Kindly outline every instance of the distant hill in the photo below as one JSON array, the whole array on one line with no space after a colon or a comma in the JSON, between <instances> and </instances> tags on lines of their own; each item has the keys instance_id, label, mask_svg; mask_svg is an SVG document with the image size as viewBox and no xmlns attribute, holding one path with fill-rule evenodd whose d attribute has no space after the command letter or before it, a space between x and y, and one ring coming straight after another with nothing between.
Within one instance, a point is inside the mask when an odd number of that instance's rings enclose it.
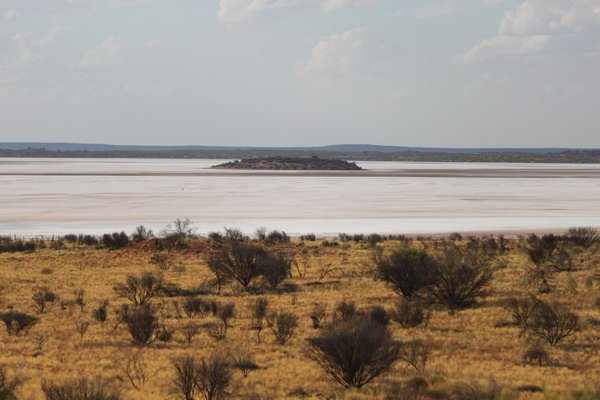
<instances>
[{"instance_id":1,"label":"distant hill","mask_svg":"<svg viewBox=\"0 0 600 400\"><path fill-rule=\"evenodd\" d=\"M340 144L323 146L303 147L259 147L237 146L198 146L194 145L176 146L156 146L100 144L47 142L0 142L0 149L12 150L37 149L44 149L50 151L164 151L224 151L247 150L291 151L351 153L372 152L393 153L416 152L437 153L526 153L556 153L576 149L560 148L438 148L394 146L363 144Z\"/></svg>"}]
</instances>

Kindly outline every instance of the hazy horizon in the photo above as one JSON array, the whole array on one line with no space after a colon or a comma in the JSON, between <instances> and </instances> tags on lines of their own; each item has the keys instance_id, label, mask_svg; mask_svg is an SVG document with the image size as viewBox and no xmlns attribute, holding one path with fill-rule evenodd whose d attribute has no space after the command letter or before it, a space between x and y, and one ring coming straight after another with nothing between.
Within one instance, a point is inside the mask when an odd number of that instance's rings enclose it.
<instances>
[{"instance_id":1,"label":"hazy horizon","mask_svg":"<svg viewBox=\"0 0 600 400\"><path fill-rule=\"evenodd\" d=\"M0 141L107 143L126 145L182 145L278 147L319 146L341 143L368 143L414 147L481 148L599 148L600 102L600 6L596 0L441 0L411 1L371 0L224 0L168 2L164 0L0 0L0 137Z\"/></svg>"}]
</instances>

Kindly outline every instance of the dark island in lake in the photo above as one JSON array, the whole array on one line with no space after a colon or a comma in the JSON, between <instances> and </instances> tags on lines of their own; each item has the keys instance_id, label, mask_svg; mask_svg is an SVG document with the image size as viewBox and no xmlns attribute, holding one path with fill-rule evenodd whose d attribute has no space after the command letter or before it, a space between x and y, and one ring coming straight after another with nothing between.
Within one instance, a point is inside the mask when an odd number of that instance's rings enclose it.
<instances>
[{"instance_id":1,"label":"dark island in lake","mask_svg":"<svg viewBox=\"0 0 600 400\"><path fill-rule=\"evenodd\" d=\"M290 157L259 157L255 158L249 158L225 163L213 166L210 168L227 169L254 170L363 170L355 163L342 160L332 159L326 159L315 157L300 157L296 158Z\"/></svg>"}]
</instances>

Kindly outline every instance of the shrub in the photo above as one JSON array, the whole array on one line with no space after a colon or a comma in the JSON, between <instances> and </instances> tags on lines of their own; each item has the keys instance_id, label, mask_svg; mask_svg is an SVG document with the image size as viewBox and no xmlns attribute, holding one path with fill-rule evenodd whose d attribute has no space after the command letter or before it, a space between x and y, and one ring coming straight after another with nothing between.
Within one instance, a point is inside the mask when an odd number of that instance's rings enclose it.
<instances>
[{"instance_id":1,"label":"shrub","mask_svg":"<svg viewBox=\"0 0 600 400\"><path fill-rule=\"evenodd\" d=\"M274 289L286 279L290 276L290 273L293 259L282 253L265 253L263 257L260 258L260 274L270 287Z\"/></svg>"},{"instance_id":2,"label":"shrub","mask_svg":"<svg viewBox=\"0 0 600 400\"><path fill-rule=\"evenodd\" d=\"M487 295L486 290L492 279L493 275L486 259L481 257L478 253L471 250L450 247L445 249L432 265L432 283L428 288L428 294L434 302L445 305L451 310L466 308L474 304L478 298Z\"/></svg>"},{"instance_id":3,"label":"shrub","mask_svg":"<svg viewBox=\"0 0 600 400\"><path fill-rule=\"evenodd\" d=\"M325 318L327 314L327 310L326 306L321 303L318 303L313 306L312 312L311 310L310 316L312 323L313 328L317 329L321 327L322 322Z\"/></svg>"},{"instance_id":4,"label":"shrub","mask_svg":"<svg viewBox=\"0 0 600 400\"><path fill-rule=\"evenodd\" d=\"M504 308L511 313L512 318L515 325L520 326L524 328L528 325L530 316L534 306L534 301L527 299L514 298L510 298L506 300Z\"/></svg>"},{"instance_id":5,"label":"shrub","mask_svg":"<svg viewBox=\"0 0 600 400\"><path fill-rule=\"evenodd\" d=\"M236 281L245 288L253 282L261 274L261 261L266 252L262 247L252 243L233 241L224 244L215 252L209 261L209 265L218 280L221 281L225 278L231 278Z\"/></svg>"},{"instance_id":6,"label":"shrub","mask_svg":"<svg viewBox=\"0 0 600 400\"><path fill-rule=\"evenodd\" d=\"M591 247L600 240L600 237L597 230L593 228L589 227L575 227L569 229L568 234L568 239L575 244L582 247L587 248Z\"/></svg>"},{"instance_id":7,"label":"shrub","mask_svg":"<svg viewBox=\"0 0 600 400\"><path fill-rule=\"evenodd\" d=\"M430 273L432 261L425 251L416 250L408 248L401 248L396 250L389 255L384 255L380 253L375 253L374 258L376 269L377 277L387 283L397 293L402 295L407 298L410 298L432 282Z\"/></svg>"},{"instance_id":8,"label":"shrub","mask_svg":"<svg viewBox=\"0 0 600 400\"><path fill-rule=\"evenodd\" d=\"M0 366L0 400L16 400L16 398L13 394L13 391L21 384L21 380L15 376L10 379L6 370L3 366Z\"/></svg>"},{"instance_id":9,"label":"shrub","mask_svg":"<svg viewBox=\"0 0 600 400\"><path fill-rule=\"evenodd\" d=\"M390 313L384 308L378 305L376 305L369 308L367 312L368 317L373 321L380 324L385 325L389 324L391 317Z\"/></svg>"},{"instance_id":10,"label":"shrub","mask_svg":"<svg viewBox=\"0 0 600 400\"><path fill-rule=\"evenodd\" d=\"M92 317L97 321L103 323L106 321L107 317L107 311L109 303L106 299L100 302L100 303L97 307L92 313Z\"/></svg>"},{"instance_id":11,"label":"shrub","mask_svg":"<svg viewBox=\"0 0 600 400\"><path fill-rule=\"evenodd\" d=\"M193 357L185 356L172 360L172 364L175 370L175 375L173 382L176 394L185 400L194 400L194 397L196 389L195 383L197 372L197 362Z\"/></svg>"},{"instance_id":12,"label":"shrub","mask_svg":"<svg viewBox=\"0 0 600 400\"><path fill-rule=\"evenodd\" d=\"M203 313L206 307L206 305L199 297L190 296L185 298L184 302L182 307L185 314L189 319Z\"/></svg>"},{"instance_id":13,"label":"shrub","mask_svg":"<svg viewBox=\"0 0 600 400\"><path fill-rule=\"evenodd\" d=\"M549 303L536 299L527 328L532 334L546 341L553 347L568 337L576 333L579 329L579 317L574 313L570 311L563 305L556 303Z\"/></svg>"},{"instance_id":14,"label":"shrub","mask_svg":"<svg viewBox=\"0 0 600 400\"><path fill-rule=\"evenodd\" d=\"M120 249L128 246L130 241L128 235L124 232L115 232L111 234L104 234L101 238L100 242L102 246L112 250Z\"/></svg>"},{"instance_id":15,"label":"shrub","mask_svg":"<svg viewBox=\"0 0 600 400\"><path fill-rule=\"evenodd\" d=\"M357 315L357 311L355 303L350 301L341 301L336 305L334 315L334 319L347 320L351 319Z\"/></svg>"},{"instance_id":16,"label":"shrub","mask_svg":"<svg viewBox=\"0 0 600 400\"><path fill-rule=\"evenodd\" d=\"M259 343L262 341L260 336L264 327L264 322L266 318L268 313L269 303L266 298L257 298L253 306L252 313L252 329L257 330L257 338Z\"/></svg>"},{"instance_id":17,"label":"shrub","mask_svg":"<svg viewBox=\"0 0 600 400\"><path fill-rule=\"evenodd\" d=\"M206 400L220 400L227 396L227 389L230 384L232 374L231 365L224 356L217 354L213 354L212 356L202 359L198 365L195 380L195 385L197 389Z\"/></svg>"},{"instance_id":18,"label":"shrub","mask_svg":"<svg viewBox=\"0 0 600 400\"><path fill-rule=\"evenodd\" d=\"M268 242L277 243L286 243L290 241L290 239L288 235L284 232L283 231L273 230L267 234L266 239Z\"/></svg>"},{"instance_id":19,"label":"shrub","mask_svg":"<svg viewBox=\"0 0 600 400\"><path fill-rule=\"evenodd\" d=\"M392 316L392 318L404 328L413 328L423 324L427 324L429 320L431 313L427 311L421 302L412 300L400 299L396 304L396 309Z\"/></svg>"},{"instance_id":20,"label":"shrub","mask_svg":"<svg viewBox=\"0 0 600 400\"><path fill-rule=\"evenodd\" d=\"M422 340L414 339L410 341L402 344L400 356L401 360L405 362L419 372L423 374L426 372L427 365L431 354L431 343Z\"/></svg>"},{"instance_id":21,"label":"shrub","mask_svg":"<svg viewBox=\"0 0 600 400\"><path fill-rule=\"evenodd\" d=\"M46 400L122 400L121 391L106 381L100 380L77 379L62 383L54 383L46 381L42 383L42 389Z\"/></svg>"},{"instance_id":22,"label":"shrub","mask_svg":"<svg viewBox=\"0 0 600 400\"><path fill-rule=\"evenodd\" d=\"M188 322L183 328L183 332L185 337L188 344L190 344L195 336L199 333L200 329L199 325L193 322Z\"/></svg>"},{"instance_id":23,"label":"shrub","mask_svg":"<svg viewBox=\"0 0 600 400\"><path fill-rule=\"evenodd\" d=\"M135 306L123 305L120 311L120 317L125 324L134 344L143 346L152 343L155 339L155 333L158 327L158 319L153 310L149 304L145 304Z\"/></svg>"},{"instance_id":24,"label":"shrub","mask_svg":"<svg viewBox=\"0 0 600 400\"><path fill-rule=\"evenodd\" d=\"M274 314L270 316L269 321L270 326L275 336L275 340L277 344L283 345L292 338L298 325L298 318L295 314L288 312L279 312Z\"/></svg>"},{"instance_id":25,"label":"shrub","mask_svg":"<svg viewBox=\"0 0 600 400\"><path fill-rule=\"evenodd\" d=\"M160 252L161 253L156 253L151 256L150 260L149 260L151 264L155 265L160 271L166 271L170 269L173 263L173 259L168 253Z\"/></svg>"},{"instance_id":26,"label":"shrub","mask_svg":"<svg viewBox=\"0 0 600 400\"><path fill-rule=\"evenodd\" d=\"M139 243L145 241L154 237L152 230L147 229L145 226L141 225L137 227L136 228L134 232L131 236L131 240L136 243Z\"/></svg>"},{"instance_id":27,"label":"shrub","mask_svg":"<svg viewBox=\"0 0 600 400\"><path fill-rule=\"evenodd\" d=\"M237 350L230 354L231 362L231 366L236 369L240 370L245 378L249 372L259 369L259 367L254 360L251 354L245 351L241 350Z\"/></svg>"},{"instance_id":28,"label":"shrub","mask_svg":"<svg viewBox=\"0 0 600 400\"><path fill-rule=\"evenodd\" d=\"M189 239L193 237L196 229L193 227L193 223L190 219L186 218L187 219L177 219L171 223L166 226L161 233L161 235L167 243L172 247L180 247L185 245Z\"/></svg>"},{"instance_id":29,"label":"shrub","mask_svg":"<svg viewBox=\"0 0 600 400\"><path fill-rule=\"evenodd\" d=\"M161 293L164 283L161 275L146 272L141 274L140 276L129 275L124 284L118 284L114 286L115 292L121 297L128 299L136 305L142 305Z\"/></svg>"},{"instance_id":30,"label":"shrub","mask_svg":"<svg viewBox=\"0 0 600 400\"><path fill-rule=\"evenodd\" d=\"M30 316L24 313L15 311L9 311L0 315L0 320L5 324L7 331L9 335L17 335L20 333L27 334L30 329L39 321L37 317Z\"/></svg>"},{"instance_id":31,"label":"shrub","mask_svg":"<svg viewBox=\"0 0 600 400\"><path fill-rule=\"evenodd\" d=\"M401 345L393 339L388 327L377 323L368 318L358 316L347 320L337 320L322 329L319 335L309 339L308 357L315 361L329 376L345 387L353 387L360 388L388 370L399 360L401 353Z\"/></svg>"},{"instance_id":32,"label":"shrub","mask_svg":"<svg viewBox=\"0 0 600 400\"><path fill-rule=\"evenodd\" d=\"M33 295L33 300L37 308L37 310L40 314L44 313L48 305L48 304L52 304L59 299L57 295L46 288L42 288Z\"/></svg>"},{"instance_id":33,"label":"shrub","mask_svg":"<svg viewBox=\"0 0 600 400\"><path fill-rule=\"evenodd\" d=\"M316 241L316 235L313 233L308 233L310 234L301 235L300 238L301 241Z\"/></svg>"},{"instance_id":34,"label":"shrub","mask_svg":"<svg viewBox=\"0 0 600 400\"><path fill-rule=\"evenodd\" d=\"M523 358L525 362L536 363L540 365L549 364L550 358L548 352L542 347L538 345L529 348L524 352Z\"/></svg>"}]
</instances>

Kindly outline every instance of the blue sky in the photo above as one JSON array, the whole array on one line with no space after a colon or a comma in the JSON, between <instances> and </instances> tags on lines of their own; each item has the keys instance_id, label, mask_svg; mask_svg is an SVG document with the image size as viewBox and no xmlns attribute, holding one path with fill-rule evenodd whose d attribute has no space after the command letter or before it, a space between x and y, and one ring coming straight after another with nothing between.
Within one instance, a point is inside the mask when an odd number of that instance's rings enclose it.
<instances>
[{"instance_id":1,"label":"blue sky","mask_svg":"<svg viewBox=\"0 0 600 400\"><path fill-rule=\"evenodd\" d=\"M600 147L600 0L192 0L0 0L0 141L62 141L127 144L180 144L286 146L361 143L419 146L482 147Z\"/></svg>"}]
</instances>

